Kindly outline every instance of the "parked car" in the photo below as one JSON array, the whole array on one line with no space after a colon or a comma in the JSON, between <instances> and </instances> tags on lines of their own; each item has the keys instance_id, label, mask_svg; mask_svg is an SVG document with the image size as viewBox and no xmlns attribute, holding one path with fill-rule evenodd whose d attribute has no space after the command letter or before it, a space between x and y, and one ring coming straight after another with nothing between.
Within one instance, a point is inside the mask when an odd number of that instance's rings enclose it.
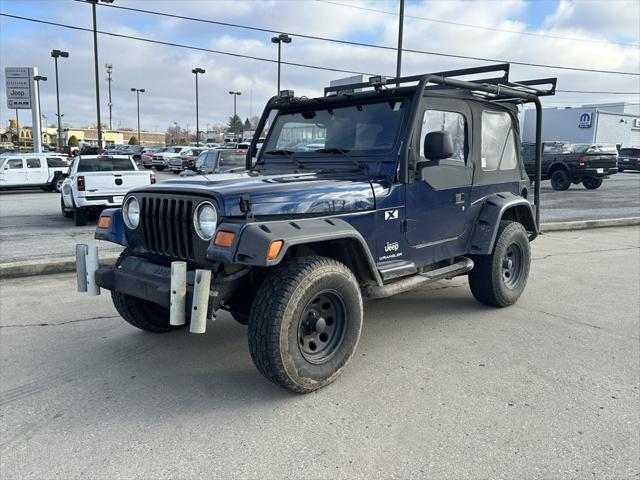
<instances>
[{"instance_id":1,"label":"parked car","mask_svg":"<svg viewBox=\"0 0 640 480\"><path fill-rule=\"evenodd\" d=\"M199 148L192 148L187 150L178 156L170 159L168 164L168 168L174 173L178 174L187 168L194 166L196 158L204 151L206 151L209 149Z\"/></svg>"},{"instance_id":2,"label":"parked car","mask_svg":"<svg viewBox=\"0 0 640 480\"><path fill-rule=\"evenodd\" d=\"M246 324L249 350L256 369L272 382L298 393L312 392L336 380L355 353L363 323L363 298L384 298L444 279L467 275L472 295L481 303L495 307L512 306L524 292L530 272L530 244L539 234L540 201L534 194L535 213L527 197L530 185L521 157L517 112L521 103L539 103L538 96L554 94L555 78L510 84L507 64L402 78L371 77L368 88L346 95L337 90L361 88L362 84L326 88L324 97L295 99L291 90L269 100L256 129L255 140L261 135L269 118L269 133L252 170L233 179L187 178L135 189L126 195L122 209L104 210L94 237L125 247L116 265L78 270L79 287L87 276L96 281L89 286L109 289L115 307L124 320L140 330L169 333L188 324L192 333L202 333L220 309L228 311L239 323ZM324 130L325 148L311 152L287 150L281 147L302 128ZM500 83L449 78L487 73L488 81L500 76Z\"/></svg>"},{"instance_id":3,"label":"parked car","mask_svg":"<svg viewBox=\"0 0 640 480\"><path fill-rule=\"evenodd\" d=\"M168 167L168 163L170 159L178 156L190 149L192 147L178 146L172 146L166 148L162 151L154 155L152 161L152 165L156 170L161 171Z\"/></svg>"},{"instance_id":4,"label":"parked car","mask_svg":"<svg viewBox=\"0 0 640 480\"><path fill-rule=\"evenodd\" d=\"M152 166L153 156L165 150L164 148L158 147L153 147L151 148L144 148L141 157L141 165L145 168L150 169Z\"/></svg>"},{"instance_id":5,"label":"parked car","mask_svg":"<svg viewBox=\"0 0 640 480\"><path fill-rule=\"evenodd\" d=\"M631 170L640 171L640 147L632 147L628 148L624 148L620 149L618 159L618 171L622 172L626 170Z\"/></svg>"},{"instance_id":6,"label":"parked car","mask_svg":"<svg viewBox=\"0 0 640 480\"><path fill-rule=\"evenodd\" d=\"M8 141L2 141L4 142L0 142L0 149L9 150L15 150L15 146L12 142Z\"/></svg>"},{"instance_id":7,"label":"parked car","mask_svg":"<svg viewBox=\"0 0 640 480\"><path fill-rule=\"evenodd\" d=\"M81 155L98 155L102 153L105 150L97 146L87 145L80 147L78 154Z\"/></svg>"},{"instance_id":8,"label":"parked car","mask_svg":"<svg viewBox=\"0 0 640 480\"><path fill-rule=\"evenodd\" d=\"M27 153L11 152L0 155L0 189L29 188L38 187L46 191L54 190L60 192L65 177L69 168L68 163L65 157L50 153Z\"/></svg>"},{"instance_id":9,"label":"parked car","mask_svg":"<svg viewBox=\"0 0 640 480\"><path fill-rule=\"evenodd\" d=\"M77 155L79 151L79 147L78 147L63 146L59 148L59 153L65 154L69 156L69 157L73 157Z\"/></svg>"},{"instance_id":10,"label":"parked car","mask_svg":"<svg viewBox=\"0 0 640 480\"><path fill-rule=\"evenodd\" d=\"M573 184L583 183L584 187L591 190L599 188L602 184L604 179L617 172L617 150L615 146L609 145L573 144L557 141L555 142L544 142L543 146L542 167L542 180L550 180L552 188L559 191L567 190ZM535 175L535 143L523 143L522 149L526 171L532 181Z\"/></svg>"},{"instance_id":11,"label":"parked car","mask_svg":"<svg viewBox=\"0 0 640 480\"><path fill-rule=\"evenodd\" d=\"M136 163L140 164L143 150L143 147L138 145L130 145L120 153L130 156Z\"/></svg>"},{"instance_id":12,"label":"parked car","mask_svg":"<svg viewBox=\"0 0 640 480\"><path fill-rule=\"evenodd\" d=\"M193 165L186 168L181 174L181 176L191 176L199 174L213 174L236 173L246 171L246 153L241 153L235 150L223 149L216 149L203 152L199 155Z\"/></svg>"},{"instance_id":13,"label":"parked car","mask_svg":"<svg viewBox=\"0 0 640 480\"><path fill-rule=\"evenodd\" d=\"M76 157L70 169L68 178L62 183L61 202L61 212L67 218L74 217L76 226L86 225L90 215L98 215L104 208L120 206L126 193L134 188L155 183L154 173L139 171L134 161L128 156L91 155Z\"/></svg>"}]
</instances>

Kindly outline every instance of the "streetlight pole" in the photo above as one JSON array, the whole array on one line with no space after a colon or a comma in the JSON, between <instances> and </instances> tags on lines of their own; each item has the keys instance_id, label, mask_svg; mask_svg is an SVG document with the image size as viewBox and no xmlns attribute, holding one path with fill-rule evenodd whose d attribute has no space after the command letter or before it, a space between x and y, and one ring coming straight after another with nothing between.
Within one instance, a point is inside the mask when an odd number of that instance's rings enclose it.
<instances>
[{"instance_id":1,"label":"streetlight pole","mask_svg":"<svg viewBox=\"0 0 640 480\"><path fill-rule=\"evenodd\" d=\"M138 144L141 145L140 120L140 104L139 97L140 93L144 93L146 89L131 88L131 92L136 92L137 102L137 126Z\"/></svg>"},{"instance_id":2,"label":"streetlight pole","mask_svg":"<svg viewBox=\"0 0 640 480\"><path fill-rule=\"evenodd\" d=\"M98 48L97 31L96 8L97 3L101 1L104 3L113 3L114 0L85 0L92 5L93 33L94 61L95 84L96 94L97 133L97 142L99 148L103 148L103 140L101 123L100 106L99 79L99 69Z\"/></svg>"},{"instance_id":3,"label":"streetlight pole","mask_svg":"<svg viewBox=\"0 0 640 480\"><path fill-rule=\"evenodd\" d=\"M109 116L109 130L113 130L112 125L112 92L111 88L112 76L112 68L113 70L112 64L106 64L105 66L107 75L108 87L108 94L109 102L108 100Z\"/></svg>"},{"instance_id":4,"label":"streetlight pole","mask_svg":"<svg viewBox=\"0 0 640 480\"><path fill-rule=\"evenodd\" d=\"M199 131L199 108L198 103L199 105L198 90L198 74L204 74L205 70L199 67L192 69L192 72L195 76L195 82L196 90L195 88L196 102L196 147L199 147L200 132Z\"/></svg>"},{"instance_id":5,"label":"streetlight pole","mask_svg":"<svg viewBox=\"0 0 640 480\"><path fill-rule=\"evenodd\" d=\"M233 119L235 120L237 116L236 109L236 100L237 96L241 95L241 92L229 91L229 95L233 95L234 103L234 114ZM239 132L234 132L237 133Z\"/></svg>"},{"instance_id":6,"label":"streetlight pole","mask_svg":"<svg viewBox=\"0 0 640 480\"><path fill-rule=\"evenodd\" d=\"M276 37L271 38L272 43L276 43L278 46L277 74L277 95L280 91L281 69L281 43L291 43L292 41L291 37L286 34L281 34Z\"/></svg>"},{"instance_id":7,"label":"streetlight pole","mask_svg":"<svg viewBox=\"0 0 640 480\"><path fill-rule=\"evenodd\" d=\"M60 113L59 83L58 72L58 58L68 58L70 53L55 49L51 51L51 55L54 59L55 65L56 89L57 114L58 122L58 131L57 138L58 148L62 148L62 125L61 120L62 116Z\"/></svg>"}]
</instances>

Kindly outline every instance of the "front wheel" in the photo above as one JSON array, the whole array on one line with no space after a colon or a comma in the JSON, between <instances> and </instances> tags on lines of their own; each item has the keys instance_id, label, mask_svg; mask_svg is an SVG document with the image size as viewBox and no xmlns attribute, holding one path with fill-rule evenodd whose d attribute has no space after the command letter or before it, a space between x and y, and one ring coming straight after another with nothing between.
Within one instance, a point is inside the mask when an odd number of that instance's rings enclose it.
<instances>
[{"instance_id":1,"label":"front wheel","mask_svg":"<svg viewBox=\"0 0 640 480\"><path fill-rule=\"evenodd\" d=\"M601 186L603 182L603 178L585 178L582 183L585 188L589 190L593 190L597 189Z\"/></svg>"},{"instance_id":2,"label":"front wheel","mask_svg":"<svg viewBox=\"0 0 640 480\"><path fill-rule=\"evenodd\" d=\"M561 169L554 172L551 177L551 185L554 190L559 191L564 191L570 188L571 183L571 179L567 171Z\"/></svg>"},{"instance_id":3,"label":"front wheel","mask_svg":"<svg viewBox=\"0 0 640 480\"><path fill-rule=\"evenodd\" d=\"M127 323L141 330L154 333L166 333L183 327L170 325L170 311L153 303L116 291L111 291L111 295L114 306L118 312ZM121 253L115 265L119 266L123 260L132 254L128 248Z\"/></svg>"},{"instance_id":4,"label":"front wheel","mask_svg":"<svg viewBox=\"0 0 640 480\"><path fill-rule=\"evenodd\" d=\"M248 329L249 347L253 361L259 371L270 381L298 393L308 393L328 385L338 377L354 353L360 336L363 312L362 301L359 285L352 272L343 264L325 257L311 256L296 258L275 269L261 285L252 304Z\"/></svg>"},{"instance_id":5,"label":"front wheel","mask_svg":"<svg viewBox=\"0 0 640 480\"><path fill-rule=\"evenodd\" d=\"M60 176L53 178L52 185L52 189L56 191L57 193L61 193L62 189L62 185L64 181L64 178Z\"/></svg>"},{"instance_id":6,"label":"front wheel","mask_svg":"<svg viewBox=\"0 0 640 480\"><path fill-rule=\"evenodd\" d=\"M469 283L473 296L480 302L487 305L498 307L504 307L514 304L523 292L526 285L530 268L530 246L526 230L520 223L509 221L501 221L493 251L490 255L480 255L474 257L475 266L469 274Z\"/></svg>"}]
</instances>

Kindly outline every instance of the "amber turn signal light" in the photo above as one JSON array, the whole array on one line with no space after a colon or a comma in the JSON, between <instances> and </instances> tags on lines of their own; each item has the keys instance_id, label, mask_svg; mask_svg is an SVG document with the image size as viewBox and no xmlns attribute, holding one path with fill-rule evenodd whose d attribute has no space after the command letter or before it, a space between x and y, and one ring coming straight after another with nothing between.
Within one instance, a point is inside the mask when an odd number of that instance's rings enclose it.
<instances>
[{"instance_id":1,"label":"amber turn signal light","mask_svg":"<svg viewBox=\"0 0 640 480\"><path fill-rule=\"evenodd\" d=\"M103 216L101 216L99 220L98 227L98 228L105 229L109 228L110 226L111 221L111 217Z\"/></svg>"},{"instance_id":2,"label":"amber turn signal light","mask_svg":"<svg viewBox=\"0 0 640 480\"><path fill-rule=\"evenodd\" d=\"M278 241L272 241L269 245L267 253L267 260L273 260L277 258L283 246L284 241L280 240L276 240Z\"/></svg>"},{"instance_id":3,"label":"amber turn signal light","mask_svg":"<svg viewBox=\"0 0 640 480\"><path fill-rule=\"evenodd\" d=\"M224 247L228 248L232 246L235 238L235 233L231 232L223 231L218 231L215 237L214 244L215 245L220 247Z\"/></svg>"}]
</instances>

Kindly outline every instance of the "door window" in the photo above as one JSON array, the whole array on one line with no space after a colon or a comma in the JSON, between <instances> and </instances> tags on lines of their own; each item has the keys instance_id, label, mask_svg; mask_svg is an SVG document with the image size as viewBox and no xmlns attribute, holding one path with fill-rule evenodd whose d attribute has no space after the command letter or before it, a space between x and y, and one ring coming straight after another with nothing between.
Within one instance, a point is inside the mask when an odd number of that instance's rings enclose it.
<instances>
[{"instance_id":1,"label":"door window","mask_svg":"<svg viewBox=\"0 0 640 480\"><path fill-rule=\"evenodd\" d=\"M423 117L420 142L420 156L424 159L424 139L428 133L436 131L447 131L451 136L453 144L453 156L448 160L452 160L464 163L466 159L466 125L464 117L461 113L441 110L426 110Z\"/></svg>"},{"instance_id":2,"label":"door window","mask_svg":"<svg viewBox=\"0 0 640 480\"><path fill-rule=\"evenodd\" d=\"M228 152L221 152L219 160L219 169L224 171L234 169L245 167L246 163L246 154L236 154L233 150Z\"/></svg>"},{"instance_id":3,"label":"door window","mask_svg":"<svg viewBox=\"0 0 640 480\"><path fill-rule=\"evenodd\" d=\"M507 112L487 111L482 112L481 162L481 166L484 171L509 170L515 169L517 165L517 155L515 137L512 125L512 118Z\"/></svg>"},{"instance_id":4,"label":"door window","mask_svg":"<svg viewBox=\"0 0 640 480\"><path fill-rule=\"evenodd\" d=\"M27 161L27 168L41 168L41 162L39 158L28 158Z\"/></svg>"},{"instance_id":5,"label":"door window","mask_svg":"<svg viewBox=\"0 0 640 480\"><path fill-rule=\"evenodd\" d=\"M7 163L9 169L22 169L23 167L23 160L21 159L9 159Z\"/></svg>"}]
</instances>

